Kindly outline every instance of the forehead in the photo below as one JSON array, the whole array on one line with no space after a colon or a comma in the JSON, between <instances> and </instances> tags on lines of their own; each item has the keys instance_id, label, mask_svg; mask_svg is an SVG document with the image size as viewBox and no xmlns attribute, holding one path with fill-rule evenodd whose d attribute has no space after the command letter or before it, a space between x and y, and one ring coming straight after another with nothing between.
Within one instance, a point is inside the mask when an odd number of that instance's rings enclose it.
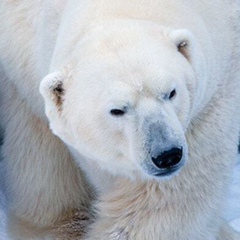
<instances>
[{"instance_id":1,"label":"forehead","mask_svg":"<svg viewBox=\"0 0 240 240\"><path fill-rule=\"evenodd\" d=\"M167 28L164 28L155 23L147 21L123 20L118 20L110 22L103 22L96 25L91 26L88 30L83 38L80 43L80 48L84 49L84 56L90 56L94 55L106 57L110 59L116 57L120 58L125 61L129 58L129 61L138 59L145 56L146 62L149 56L153 59L155 55L154 53L161 53L166 52L167 49L170 50L176 49L176 47L169 39L168 35L171 30Z\"/></svg>"},{"instance_id":2,"label":"forehead","mask_svg":"<svg viewBox=\"0 0 240 240\"><path fill-rule=\"evenodd\" d=\"M108 33L102 33L98 35L91 36L84 44L83 49L79 55L82 60L86 65L95 66L95 69L101 71L105 69L109 72L116 71L118 68L118 72L124 75L129 74L137 76L139 75L150 74L155 75L160 72L160 69L171 72L173 64L178 60L177 57L178 52L170 41L164 37L156 38L151 35L130 32L129 35L119 30L119 34Z\"/></svg>"},{"instance_id":3,"label":"forehead","mask_svg":"<svg viewBox=\"0 0 240 240\"><path fill-rule=\"evenodd\" d=\"M182 72L181 57L177 50L175 45L169 40L165 31L155 27L126 25L122 26L110 25L100 25L91 29L81 44L77 58L79 59L78 63L76 76L83 76L81 77L89 82L84 84L97 84L99 89L117 85L121 87L124 83L138 89L155 88L163 88L166 82L170 83L177 78L181 78Z\"/></svg>"},{"instance_id":4,"label":"forehead","mask_svg":"<svg viewBox=\"0 0 240 240\"><path fill-rule=\"evenodd\" d=\"M91 61L89 69L86 75L86 68L83 67L82 73L77 74L79 81L80 86L74 89L84 89L87 98L95 98L99 95L99 99L108 99L112 98L116 100L116 98L120 101L119 104L123 101L127 100L144 95L145 96L155 97L162 93L169 91L169 89L174 88L181 80L181 76L179 76L174 72L162 67L154 66L154 64L142 65L134 61L133 63L125 61L109 61L109 59L101 58L95 62ZM98 65L100 61L101 65Z\"/></svg>"}]
</instances>

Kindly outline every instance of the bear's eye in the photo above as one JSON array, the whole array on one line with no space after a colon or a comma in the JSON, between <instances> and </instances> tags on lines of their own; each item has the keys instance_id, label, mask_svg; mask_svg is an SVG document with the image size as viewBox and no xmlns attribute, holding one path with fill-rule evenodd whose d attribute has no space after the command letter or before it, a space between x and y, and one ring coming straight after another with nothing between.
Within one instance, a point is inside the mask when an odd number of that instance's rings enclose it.
<instances>
[{"instance_id":1,"label":"bear's eye","mask_svg":"<svg viewBox=\"0 0 240 240\"><path fill-rule=\"evenodd\" d=\"M118 116L116 117L122 116L127 112L125 110L117 109L112 109L110 112L111 115L114 116Z\"/></svg>"},{"instance_id":2,"label":"bear's eye","mask_svg":"<svg viewBox=\"0 0 240 240\"><path fill-rule=\"evenodd\" d=\"M169 100L172 100L176 95L176 90L174 89L170 92L169 96Z\"/></svg>"}]
</instances>

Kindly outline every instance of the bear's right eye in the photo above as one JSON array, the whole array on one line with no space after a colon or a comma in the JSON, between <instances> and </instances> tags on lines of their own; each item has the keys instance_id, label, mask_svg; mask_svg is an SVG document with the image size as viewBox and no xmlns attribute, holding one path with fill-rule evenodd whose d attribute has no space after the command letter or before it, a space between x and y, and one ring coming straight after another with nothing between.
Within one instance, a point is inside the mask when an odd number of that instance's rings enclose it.
<instances>
[{"instance_id":1,"label":"bear's right eye","mask_svg":"<svg viewBox=\"0 0 240 240\"><path fill-rule=\"evenodd\" d=\"M127 112L125 110L117 109L112 109L110 112L111 115L114 116L118 116L116 117L122 116Z\"/></svg>"}]
</instances>

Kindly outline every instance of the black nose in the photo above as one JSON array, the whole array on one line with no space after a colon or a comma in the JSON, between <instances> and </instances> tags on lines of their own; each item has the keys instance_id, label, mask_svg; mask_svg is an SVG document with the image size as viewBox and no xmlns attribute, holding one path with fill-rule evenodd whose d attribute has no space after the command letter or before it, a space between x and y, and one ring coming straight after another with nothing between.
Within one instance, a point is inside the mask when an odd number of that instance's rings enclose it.
<instances>
[{"instance_id":1,"label":"black nose","mask_svg":"<svg viewBox=\"0 0 240 240\"><path fill-rule=\"evenodd\" d=\"M153 156L152 159L153 163L160 169L165 169L173 167L177 165L181 161L183 153L182 149L178 148L173 148L169 150L162 153L155 158Z\"/></svg>"}]
</instances>

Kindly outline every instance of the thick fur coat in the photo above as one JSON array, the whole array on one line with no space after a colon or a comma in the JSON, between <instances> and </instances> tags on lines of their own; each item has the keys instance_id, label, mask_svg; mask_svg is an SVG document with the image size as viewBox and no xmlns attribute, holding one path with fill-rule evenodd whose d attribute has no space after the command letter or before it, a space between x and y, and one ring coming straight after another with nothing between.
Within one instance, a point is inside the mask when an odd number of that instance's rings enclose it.
<instances>
[{"instance_id":1,"label":"thick fur coat","mask_svg":"<svg viewBox=\"0 0 240 240\"><path fill-rule=\"evenodd\" d=\"M240 49L239 2L222 0L207 1L169 0L147 0L117 1L103 0L20 1L0 0L0 46L1 88L0 123L4 133L4 142L1 148L3 158L5 191L8 199L8 223L10 236L14 239L81 239L86 231L84 239L135 240L238 240L239 236L225 224L222 218L222 210L237 149L240 129L240 71L239 67ZM95 193L100 199L95 206L95 219L91 218L93 211L88 210ZM171 151L175 157L164 163L159 159ZM50 131L45 113L49 119Z\"/></svg>"}]
</instances>

